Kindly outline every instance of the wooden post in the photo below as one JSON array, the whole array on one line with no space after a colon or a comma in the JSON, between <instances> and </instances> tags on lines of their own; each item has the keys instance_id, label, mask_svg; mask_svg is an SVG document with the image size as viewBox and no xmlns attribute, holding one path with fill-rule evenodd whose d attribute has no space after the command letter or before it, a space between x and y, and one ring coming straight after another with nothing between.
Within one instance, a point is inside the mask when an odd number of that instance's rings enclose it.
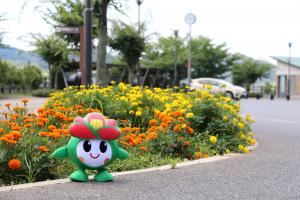
<instances>
[{"instance_id":1,"label":"wooden post","mask_svg":"<svg viewBox=\"0 0 300 200\"><path fill-rule=\"evenodd\" d=\"M81 75L81 83L82 85L85 84L86 80L85 82L85 71L84 67L85 69L84 64L84 27L82 26L80 26L80 60L79 64Z\"/></svg>"}]
</instances>

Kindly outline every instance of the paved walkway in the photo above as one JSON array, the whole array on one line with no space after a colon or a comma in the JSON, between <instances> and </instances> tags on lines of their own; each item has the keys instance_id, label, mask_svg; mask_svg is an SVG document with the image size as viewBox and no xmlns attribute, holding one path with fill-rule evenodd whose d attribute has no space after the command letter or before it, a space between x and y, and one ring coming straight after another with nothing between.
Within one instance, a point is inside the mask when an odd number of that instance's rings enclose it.
<instances>
[{"instance_id":1,"label":"paved walkway","mask_svg":"<svg viewBox=\"0 0 300 200\"><path fill-rule=\"evenodd\" d=\"M93 182L85 183L67 183L27 189L23 189L6 192L0 192L0 200L6 200L29 199L41 199L45 200L50 199L98 199L105 200L122 199L139 200L143 199L147 200L152 199L180 199L184 200L193 199L203 199L207 200L218 199L259 199L263 200L274 199L300 199L300 112L300 101L292 101L288 102L283 100L269 101L271 100L241 100L243 113L252 113L257 119L254 128L259 145L254 151L246 155L239 156L217 162L201 164L177 169L131 175L117 176L114 182L106 183L97 183Z\"/></svg>"},{"instance_id":2,"label":"paved walkway","mask_svg":"<svg viewBox=\"0 0 300 200\"><path fill-rule=\"evenodd\" d=\"M28 104L29 112L33 112L46 102L46 100L49 98L39 97L25 96L23 97L21 96L16 98L0 99L0 112L6 111L8 109L3 105L6 103L10 103L14 106L16 105L23 106L23 103L20 101L23 99L27 99L29 100Z\"/></svg>"}]
</instances>

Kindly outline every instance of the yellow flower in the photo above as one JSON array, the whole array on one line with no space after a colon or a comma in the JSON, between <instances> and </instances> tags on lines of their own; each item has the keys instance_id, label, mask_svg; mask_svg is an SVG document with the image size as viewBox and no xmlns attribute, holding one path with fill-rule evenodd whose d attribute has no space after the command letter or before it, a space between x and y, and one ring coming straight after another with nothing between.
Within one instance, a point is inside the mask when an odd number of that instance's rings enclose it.
<instances>
[{"instance_id":1,"label":"yellow flower","mask_svg":"<svg viewBox=\"0 0 300 200\"><path fill-rule=\"evenodd\" d=\"M245 147L244 146L240 144L239 146L238 144L238 149L241 151L243 151Z\"/></svg>"},{"instance_id":2,"label":"yellow flower","mask_svg":"<svg viewBox=\"0 0 300 200\"><path fill-rule=\"evenodd\" d=\"M212 88L212 85L208 84L205 84L204 87L209 90Z\"/></svg>"},{"instance_id":3,"label":"yellow flower","mask_svg":"<svg viewBox=\"0 0 300 200\"><path fill-rule=\"evenodd\" d=\"M238 122L238 126L241 128L239 129L242 129L246 126L241 122L239 124Z\"/></svg>"},{"instance_id":4,"label":"yellow flower","mask_svg":"<svg viewBox=\"0 0 300 200\"><path fill-rule=\"evenodd\" d=\"M187 113L186 116L186 118L190 118L194 117L194 114L192 113Z\"/></svg>"},{"instance_id":5,"label":"yellow flower","mask_svg":"<svg viewBox=\"0 0 300 200\"><path fill-rule=\"evenodd\" d=\"M240 138L242 139L246 139L246 135L242 132L240 134Z\"/></svg>"},{"instance_id":6,"label":"yellow flower","mask_svg":"<svg viewBox=\"0 0 300 200\"><path fill-rule=\"evenodd\" d=\"M227 116L223 116L223 120L224 122L228 121L228 120Z\"/></svg>"},{"instance_id":7,"label":"yellow flower","mask_svg":"<svg viewBox=\"0 0 300 200\"><path fill-rule=\"evenodd\" d=\"M237 124L238 123L238 119L234 118L233 117L233 122L232 120L233 124Z\"/></svg>"},{"instance_id":8,"label":"yellow flower","mask_svg":"<svg viewBox=\"0 0 300 200\"><path fill-rule=\"evenodd\" d=\"M215 144L218 140L216 136L210 136L210 138L209 139L212 144Z\"/></svg>"},{"instance_id":9,"label":"yellow flower","mask_svg":"<svg viewBox=\"0 0 300 200\"><path fill-rule=\"evenodd\" d=\"M249 150L246 146L243 150L243 152L247 154L248 152L249 154Z\"/></svg>"},{"instance_id":10,"label":"yellow flower","mask_svg":"<svg viewBox=\"0 0 300 200\"><path fill-rule=\"evenodd\" d=\"M227 153L225 154L230 154L232 152L228 149L227 148L225 152Z\"/></svg>"},{"instance_id":11,"label":"yellow flower","mask_svg":"<svg viewBox=\"0 0 300 200\"><path fill-rule=\"evenodd\" d=\"M142 112L140 111L136 111L135 115L137 116L141 116L142 114Z\"/></svg>"},{"instance_id":12,"label":"yellow flower","mask_svg":"<svg viewBox=\"0 0 300 200\"><path fill-rule=\"evenodd\" d=\"M135 113L132 109L131 111L130 109L129 114L134 114Z\"/></svg>"}]
</instances>

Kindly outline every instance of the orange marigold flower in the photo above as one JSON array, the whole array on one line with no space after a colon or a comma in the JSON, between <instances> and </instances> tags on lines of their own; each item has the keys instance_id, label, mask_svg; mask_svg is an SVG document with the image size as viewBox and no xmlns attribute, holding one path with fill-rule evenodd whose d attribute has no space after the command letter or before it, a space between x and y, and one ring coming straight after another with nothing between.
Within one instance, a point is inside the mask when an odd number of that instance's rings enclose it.
<instances>
[{"instance_id":1,"label":"orange marigold flower","mask_svg":"<svg viewBox=\"0 0 300 200\"><path fill-rule=\"evenodd\" d=\"M14 140L7 140L5 141L11 144L15 144L18 143Z\"/></svg>"},{"instance_id":2,"label":"orange marigold flower","mask_svg":"<svg viewBox=\"0 0 300 200\"><path fill-rule=\"evenodd\" d=\"M183 137L179 136L177 137L178 141L184 140L183 139Z\"/></svg>"},{"instance_id":3,"label":"orange marigold flower","mask_svg":"<svg viewBox=\"0 0 300 200\"><path fill-rule=\"evenodd\" d=\"M178 133L179 132L181 131L181 126L182 125L178 124L173 127L173 131Z\"/></svg>"},{"instance_id":4,"label":"orange marigold flower","mask_svg":"<svg viewBox=\"0 0 300 200\"><path fill-rule=\"evenodd\" d=\"M8 165L9 169L13 170L17 170L20 169L21 165L21 161L17 159L11 159L8 163Z\"/></svg>"},{"instance_id":5,"label":"orange marigold flower","mask_svg":"<svg viewBox=\"0 0 300 200\"><path fill-rule=\"evenodd\" d=\"M146 152L147 151L147 147L143 146L139 146L141 147L139 148L141 151L145 151Z\"/></svg>"},{"instance_id":6,"label":"orange marigold flower","mask_svg":"<svg viewBox=\"0 0 300 200\"><path fill-rule=\"evenodd\" d=\"M13 129L12 130L16 131L20 131L21 129L21 127L19 126L15 126L11 128Z\"/></svg>"},{"instance_id":7,"label":"orange marigold flower","mask_svg":"<svg viewBox=\"0 0 300 200\"><path fill-rule=\"evenodd\" d=\"M43 122L37 122L36 125L41 127L45 125L44 124Z\"/></svg>"},{"instance_id":8,"label":"orange marigold flower","mask_svg":"<svg viewBox=\"0 0 300 200\"><path fill-rule=\"evenodd\" d=\"M2 128L0 128L0 133L4 132L4 129Z\"/></svg>"},{"instance_id":9,"label":"orange marigold flower","mask_svg":"<svg viewBox=\"0 0 300 200\"><path fill-rule=\"evenodd\" d=\"M51 135L50 136L53 138L60 138L61 136L59 132L53 132L49 134Z\"/></svg>"},{"instance_id":10,"label":"orange marigold flower","mask_svg":"<svg viewBox=\"0 0 300 200\"><path fill-rule=\"evenodd\" d=\"M184 147L186 148L187 147L190 145L190 141L184 141L183 146Z\"/></svg>"},{"instance_id":11,"label":"orange marigold flower","mask_svg":"<svg viewBox=\"0 0 300 200\"><path fill-rule=\"evenodd\" d=\"M24 124L23 126L27 128L29 128L33 125L31 124Z\"/></svg>"},{"instance_id":12,"label":"orange marigold flower","mask_svg":"<svg viewBox=\"0 0 300 200\"><path fill-rule=\"evenodd\" d=\"M143 139L147 138L146 134L140 134L137 136Z\"/></svg>"},{"instance_id":13,"label":"orange marigold flower","mask_svg":"<svg viewBox=\"0 0 300 200\"><path fill-rule=\"evenodd\" d=\"M156 125L157 121L156 119L152 119L149 121L149 125L152 126Z\"/></svg>"},{"instance_id":14,"label":"orange marigold flower","mask_svg":"<svg viewBox=\"0 0 300 200\"><path fill-rule=\"evenodd\" d=\"M55 127L57 126L52 125L48 126L48 128L49 130L53 130L57 128Z\"/></svg>"},{"instance_id":15,"label":"orange marigold flower","mask_svg":"<svg viewBox=\"0 0 300 200\"><path fill-rule=\"evenodd\" d=\"M20 101L26 105L29 101L28 99L23 99Z\"/></svg>"},{"instance_id":16,"label":"orange marigold flower","mask_svg":"<svg viewBox=\"0 0 300 200\"><path fill-rule=\"evenodd\" d=\"M203 156L204 158L208 158L210 156L208 154L204 154Z\"/></svg>"},{"instance_id":17,"label":"orange marigold flower","mask_svg":"<svg viewBox=\"0 0 300 200\"><path fill-rule=\"evenodd\" d=\"M13 104L9 103L5 103L4 106L6 106L8 108Z\"/></svg>"},{"instance_id":18,"label":"orange marigold flower","mask_svg":"<svg viewBox=\"0 0 300 200\"><path fill-rule=\"evenodd\" d=\"M42 136L49 136L51 134L48 132L40 132L39 135Z\"/></svg>"},{"instance_id":19,"label":"orange marigold flower","mask_svg":"<svg viewBox=\"0 0 300 200\"><path fill-rule=\"evenodd\" d=\"M152 126L146 130L149 132L154 132L155 131L157 127L156 126Z\"/></svg>"},{"instance_id":20,"label":"orange marigold flower","mask_svg":"<svg viewBox=\"0 0 300 200\"><path fill-rule=\"evenodd\" d=\"M178 121L181 122L185 121L184 120L184 118L182 117L178 117Z\"/></svg>"},{"instance_id":21,"label":"orange marigold flower","mask_svg":"<svg viewBox=\"0 0 300 200\"><path fill-rule=\"evenodd\" d=\"M48 122L48 118L39 118L39 121L44 123Z\"/></svg>"},{"instance_id":22,"label":"orange marigold flower","mask_svg":"<svg viewBox=\"0 0 300 200\"><path fill-rule=\"evenodd\" d=\"M69 117L68 116L67 121L73 121L74 119L74 117Z\"/></svg>"},{"instance_id":23,"label":"orange marigold flower","mask_svg":"<svg viewBox=\"0 0 300 200\"><path fill-rule=\"evenodd\" d=\"M160 126L166 128L168 128L170 126L166 123L161 123Z\"/></svg>"},{"instance_id":24,"label":"orange marigold flower","mask_svg":"<svg viewBox=\"0 0 300 200\"><path fill-rule=\"evenodd\" d=\"M12 132L8 133L14 137L14 139L18 139L22 136L21 135L19 131L10 131Z\"/></svg>"},{"instance_id":25,"label":"orange marigold flower","mask_svg":"<svg viewBox=\"0 0 300 200\"><path fill-rule=\"evenodd\" d=\"M148 135L149 138L151 139L155 139L158 135L158 134L154 132L150 132Z\"/></svg>"},{"instance_id":26,"label":"orange marigold flower","mask_svg":"<svg viewBox=\"0 0 300 200\"><path fill-rule=\"evenodd\" d=\"M202 157L202 153L200 152L196 152L195 154L197 159L200 159Z\"/></svg>"},{"instance_id":27,"label":"orange marigold flower","mask_svg":"<svg viewBox=\"0 0 300 200\"><path fill-rule=\"evenodd\" d=\"M28 123L34 121L34 119L32 118L28 118L23 121L26 123Z\"/></svg>"},{"instance_id":28,"label":"orange marigold flower","mask_svg":"<svg viewBox=\"0 0 300 200\"><path fill-rule=\"evenodd\" d=\"M188 126L186 129L187 133L189 133L191 136L194 132L194 130L190 127Z\"/></svg>"},{"instance_id":29,"label":"orange marigold flower","mask_svg":"<svg viewBox=\"0 0 300 200\"><path fill-rule=\"evenodd\" d=\"M48 147L44 146L39 146L38 149L39 150L43 152L48 152L49 151Z\"/></svg>"}]
</instances>

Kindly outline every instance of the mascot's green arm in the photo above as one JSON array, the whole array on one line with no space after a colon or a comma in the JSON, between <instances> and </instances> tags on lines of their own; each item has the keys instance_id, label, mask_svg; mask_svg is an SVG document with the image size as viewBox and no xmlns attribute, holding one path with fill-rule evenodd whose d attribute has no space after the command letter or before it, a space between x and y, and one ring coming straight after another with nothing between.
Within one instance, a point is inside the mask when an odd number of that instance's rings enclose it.
<instances>
[{"instance_id":1,"label":"mascot's green arm","mask_svg":"<svg viewBox=\"0 0 300 200\"><path fill-rule=\"evenodd\" d=\"M129 155L127 151L121 148L118 148L119 152L118 153L118 158L122 160L123 160L129 157Z\"/></svg>"},{"instance_id":2,"label":"mascot's green arm","mask_svg":"<svg viewBox=\"0 0 300 200\"><path fill-rule=\"evenodd\" d=\"M52 157L59 158L64 158L68 157L68 155L67 146L63 146L65 147L61 147L54 151L51 155Z\"/></svg>"}]
</instances>

